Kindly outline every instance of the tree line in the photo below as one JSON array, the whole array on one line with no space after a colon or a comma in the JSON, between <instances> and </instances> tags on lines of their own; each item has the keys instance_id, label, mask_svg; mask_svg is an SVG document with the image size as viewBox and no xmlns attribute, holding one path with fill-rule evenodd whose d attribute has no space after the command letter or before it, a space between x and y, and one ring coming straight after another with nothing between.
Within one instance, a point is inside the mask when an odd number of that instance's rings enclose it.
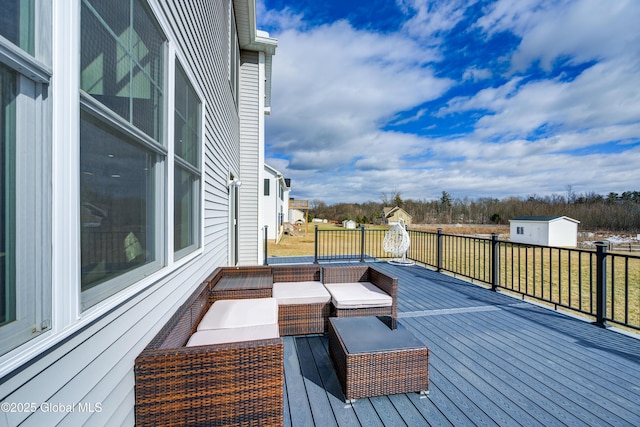
<instances>
[{"instance_id":1,"label":"tree line","mask_svg":"<svg viewBox=\"0 0 640 427\"><path fill-rule=\"evenodd\" d=\"M488 198L454 198L446 191L442 191L441 198L429 200L402 199L400 192L389 195L383 193L379 202L371 201L363 203L341 203L329 205L320 200L312 200L310 212L311 218L321 218L341 222L345 220L353 220L362 224L378 224L382 222L384 207L401 207L411 215L414 224L448 224L452 223L471 224L508 224L509 219L521 216L555 216L564 215L580 221L580 229L633 232L640 232L640 191L626 191L621 194L613 192L604 195L591 192L579 194L574 192L568 186L566 194L556 194L545 196L532 195L524 197Z\"/></svg>"}]
</instances>

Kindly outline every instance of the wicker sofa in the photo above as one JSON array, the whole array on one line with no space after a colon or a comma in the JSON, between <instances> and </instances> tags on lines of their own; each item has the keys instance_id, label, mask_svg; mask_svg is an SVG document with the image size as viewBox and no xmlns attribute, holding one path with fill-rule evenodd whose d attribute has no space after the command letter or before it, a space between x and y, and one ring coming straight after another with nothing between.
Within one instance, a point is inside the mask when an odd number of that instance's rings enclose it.
<instances>
[{"instance_id":1,"label":"wicker sofa","mask_svg":"<svg viewBox=\"0 0 640 427\"><path fill-rule=\"evenodd\" d=\"M272 298L272 287L264 286L266 280L274 285L287 282L342 283L370 282L392 298L392 304L388 307L348 309L337 309L329 301L278 305L278 324L280 335L300 335L327 332L328 316L390 315L397 318L397 280L370 266L322 267L315 265L297 266L239 267L218 267L184 303L137 358L135 364L135 408L136 424L141 426L174 425L282 425L284 400L284 346L282 337L211 345L186 346L189 339L196 331L200 322L214 302L224 299ZM230 277L235 277L241 285L234 289L222 289L217 285ZM254 282L260 282L261 286L255 287Z\"/></svg>"},{"instance_id":2,"label":"wicker sofa","mask_svg":"<svg viewBox=\"0 0 640 427\"><path fill-rule=\"evenodd\" d=\"M210 305L210 282L204 282L198 289L178 310L135 361L135 413L137 426L179 425L283 425L284 362L284 347L282 338L269 339L191 347L184 346Z\"/></svg>"}]
</instances>

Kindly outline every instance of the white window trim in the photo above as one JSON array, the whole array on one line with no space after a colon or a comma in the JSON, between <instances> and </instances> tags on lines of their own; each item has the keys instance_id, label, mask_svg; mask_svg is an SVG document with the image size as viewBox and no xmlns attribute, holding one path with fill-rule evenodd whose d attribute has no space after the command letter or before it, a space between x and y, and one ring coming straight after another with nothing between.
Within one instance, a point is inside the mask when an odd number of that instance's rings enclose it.
<instances>
[{"instance_id":1,"label":"white window trim","mask_svg":"<svg viewBox=\"0 0 640 427\"><path fill-rule=\"evenodd\" d=\"M169 205L167 210L169 215L170 229L172 231L174 222L173 202L175 197L174 192L175 166L177 162L183 167L199 177L197 192L193 195L199 199L198 209L193 212L195 221L197 219L198 235L194 244L175 252L174 247L174 237L172 232L167 232L168 238L169 257L170 261L182 259L192 253L203 253L204 247L204 207L205 201L204 194L205 178L204 180L206 131L205 121L206 117L206 102L203 91L198 84L194 74L191 69L185 55L171 44L170 55L170 69L171 83L170 87L174 89L170 96L168 124L168 143L170 159L170 177L168 181L168 197ZM176 61L179 63L200 102L199 123L199 135L200 139L198 150L199 170L175 156L174 138L175 82Z\"/></svg>"},{"instance_id":2,"label":"white window trim","mask_svg":"<svg viewBox=\"0 0 640 427\"><path fill-rule=\"evenodd\" d=\"M52 323L51 298L51 216L50 212L51 188L50 146L51 136L49 129L50 116L49 83L52 73L50 68L0 35L0 62L16 73L15 126L15 140L12 147L12 153L15 157L15 166L8 172L12 175L15 183L13 212L14 224L14 249L10 262L15 264L15 320L0 327L0 354L8 354L50 331ZM45 61L51 61L47 51L51 25L50 21L51 11L47 2L35 1L35 55Z\"/></svg>"}]
</instances>

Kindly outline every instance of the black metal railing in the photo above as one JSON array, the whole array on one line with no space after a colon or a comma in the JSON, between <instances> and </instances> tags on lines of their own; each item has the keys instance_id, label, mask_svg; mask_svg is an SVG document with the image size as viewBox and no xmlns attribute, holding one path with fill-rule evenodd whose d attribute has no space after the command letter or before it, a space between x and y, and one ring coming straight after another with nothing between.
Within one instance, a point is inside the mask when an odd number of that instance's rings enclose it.
<instances>
[{"instance_id":1,"label":"black metal railing","mask_svg":"<svg viewBox=\"0 0 640 427\"><path fill-rule=\"evenodd\" d=\"M599 324L611 323L640 330L640 256L608 252L606 241L597 245L595 251L590 250L553 247L515 243L501 240L495 234L488 238L445 234L440 230L433 232L410 230L411 245L407 253L408 259L433 268L489 285L494 290L501 289L560 308L590 316ZM363 261L368 257L380 259L393 258L398 256L384 251L382 242L386 231L361 228L353 230L319 230L316 226L315 237L315 262L330 260L354 260Z\"/></svg>"}]
</instances>

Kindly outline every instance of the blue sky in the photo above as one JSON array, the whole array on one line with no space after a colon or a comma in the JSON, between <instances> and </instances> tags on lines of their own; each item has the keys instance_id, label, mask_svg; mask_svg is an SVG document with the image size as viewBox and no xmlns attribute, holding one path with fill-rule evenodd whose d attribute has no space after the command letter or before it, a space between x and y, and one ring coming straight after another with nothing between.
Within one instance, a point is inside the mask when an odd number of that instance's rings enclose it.
<instances>
[{"instance_id":1,"label":"blue sky","mask_svg":"<svg viewBox=\"0 0 640 427\"><path fill-rule=\"evenodd\" d=\"M271 116L266 119L266 162L292 180L292 196L299 199L322 200L326 203L380 201L381 196L399 192L404 199L432 200L446 190L455 198L505 197L575 193L640 190L640 0L349 0L257 0L258 26L280 41L273 63Z\"/></svg>"}]
</instances>

